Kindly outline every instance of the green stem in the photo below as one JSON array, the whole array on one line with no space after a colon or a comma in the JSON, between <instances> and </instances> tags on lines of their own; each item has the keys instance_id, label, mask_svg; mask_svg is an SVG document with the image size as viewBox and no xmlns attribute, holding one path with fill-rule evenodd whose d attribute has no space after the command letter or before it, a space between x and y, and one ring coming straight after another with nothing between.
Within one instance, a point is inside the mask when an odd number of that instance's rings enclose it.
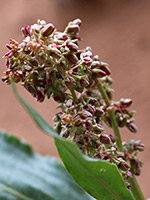
<instances>
[{"instance_id":1,"label":"green stem","mask_svg":"<svg viewBox=\"0 0 150 200\"><path fill-rule=\"evenodd\" d=\"M120 134L117 123L115 118L114 111L112 110L110 110L109 113L112 126L116 140L116 141L118 148L119 151L123 151L122 141L120 135ZM132 178L130 178L131 189L132 193L134 196L135 200L145 200L144 196L137 182L135 176L134 178L134 174ZM100 82L95 78L95 81L97 85L98 89L100 92L105 102L108 107L111 106L111 103L108 97L108 96Z\"/></svg>"},{"instance_id":2,"label":"green stem","mask_svg":"<svg viewBox=\"0 0 150 200\"><path fill-rule=\"evenodd\" d=\"M135 200L145 200L145 198L143 194L137 181L134 175L133 176L133 177L129 179L129 181L131 185L131 189L133 196L134 194Z\"/></svg>"},{"instance_id":3,"label":"green stem","mask_svg":"<svg viewBox=\"0 0 150 200\"><path fill-rule=\"evenodd\" d=\"M74 103L77 104L78 102L78 100L75 92L73 88L70 87L69 89L72 95Z\"/></svg>"},{"instance_id":4,"label":"green stem","mask_svg":"<svg viewBox=\"0 0 150 200\"><path fill-rule=\"evenodd\" d=\"M115 111L111 110L110 109L109 114L112 126L116 140L116 141L118 148L119 151L123 151L122 141L121 138L118 126L115 118L114 112ZM108 97L108 96L105 91L103 87L99 81L95 78L95 81L97 85L98 89L100 92L105 102L108 107L111 106L111 103Z\"/></svg>"}]
</instances>

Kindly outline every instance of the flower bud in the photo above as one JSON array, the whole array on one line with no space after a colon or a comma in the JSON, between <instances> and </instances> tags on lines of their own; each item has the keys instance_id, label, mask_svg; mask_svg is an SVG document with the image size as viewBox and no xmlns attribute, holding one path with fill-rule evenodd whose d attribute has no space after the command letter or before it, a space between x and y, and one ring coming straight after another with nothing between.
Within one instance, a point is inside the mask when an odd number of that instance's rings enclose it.
<instances>
[{"instance_id":1,"label":"flower bud","mask_svg":"<svg viewBox=\"0 0 150 200\"><path fill-rule=\"evenodd\" d=\"M125 162L120 162L118 166L118 168L122 169L123 170L128 170L129 168L129 167L128 163L124 161Z\"/></svg>"},{"instance_id":2,"label":"flower bud","mask_svg":"<svg viewBox=\"0 0 150 200\"><path fill-rule=\"evenodd\" d=\"M82 78L81 77L80 82L81 87L88 87L89 85L89 80L88 82L87 78Z\"/></svg>"},{"instance_id":3,"label":"flower bud","mask_svg":"<svg viewBox=\"0 0 150 200\"><path fill-rule=\"evenodd\" d=\"M76 24L80 26L82 23L82 21L81 20L77 18L77 20L76 18L73 22L72 20L72 24Z\"/></svg>"},{"instance_id":4,"label":"flower bud","mask_svg":"<svg viewBox=\"0 0 150 200\"><path fill-rule=\"evenodd\" d=\"M87 130L91 130L93 127L92 121L91 120L87 120L85 123L86 128Z\"/></svg>"},{"instance_id":5,"label":"flower bud","mask_svg":"<svg viewBox=\"0 0 150 200\"><path fill-rule=\"evenodd\" d=\"M79 33L80 29L79 25L75 24L73 24L69 25L69 27L67 29L67 33L75 35L78 33Z\"/></svg>"},{"instance_id":6,"label":"flower bud","mask_svg":"<svg viewBox=\"0 0 150 200\"><path fill-rule=\"evenodd\" d=\"M70 63L75 64L78 62L78 59L76 55L74 54L69 54L65 56L67 57L67 58Z\"/></svg>"},{"instance_id":7,"label":"flower bud","mask_svg":"<svg viewBox=\"0 0 150 200\"><path fill-rule=\"evenodd\" d=\"M77 126L78 128L78 126L82 126L83 124L82 120L78 118L77 118L73 120L76 127Z\"/></svg>"},{"instance_id":8,"label":"flower bud","mask_svg":"<svg viewBox=\"0 0 150 200\"><path fill-rule=\"evenodd\" d=\"M93 61L91 65L91 69L95 68L99 68L100 66L100 61Z\"/></svg>"},{"instance_id":9,"label":"flower bud","mask_svg":"<svg viewBox=\"0 0 150 200\"><path fill-rule=\"evenodd\" d=\"M99 68L106 73L108 75L112 74L111 73L111 72L108 66L104 65L103 65Z\"/></svg>"},{"instance_id":10,"label":"flower bud","mask_svg":"<svg viewBox=\"0 0 150 200\"><path fill-rule=\"evenodd\" d=\"M104 132L104 130L103 126L99 124L95 124L94 126L93 124L93 131L97 134L101 133L103 130Z\"/></svg>"},{"instance_id":11,"label":"flower bud","mask_svg":"<svg viewBox=\"0 0 150 200\"><path fill-rule=\"evenodd\" d=\"M50 23L48 24L43 28L41 32L43 37L47 37L52 34L55 29L55 26L54 28L53 24Z\"/></svg>"},{"instance_id":12,"label":"flower bud","mask_svg":"<svg viewBox=\"0 0 150 200\"><path fill-rule=\"evenodd\" d=\"M131 168L131 172L136 175L138 175L136 176L140 175L141 171L140 166L140 161L137 159L132 159L130 160Z\"/></svg>"},{"instance_id":13,"label":"flower bud","mask_svg":"<svg viewBox=\"0 0 150 200\"><path fill-rule=\"evenodd\" d=\"M129 107L133 102L132 99L123 99L123 97L120 101L122 106L125 108Z\"/></svg>"},{"instance_id":14,"label":"flower bud","mask_svg":"<svg viewBox=\"0 0 150 200\"><path fill-rule=\"evenodd\" d=\"M89 98L89 103L93 105L95 105L97 103L97 99L92 97Z\"/></svg>"},{"instance_id":15,"label":"flower bud","mask_svg":"<svg viewBox=\"0 0 150 200\"><path fill-rule=\"evenodd\" d=\"M87 104L88 111L92 113L93 115L96 111L95 107L90 104Z\"/></svg>"},{"instance_id":16,"label":"flower bud","mask_svg":"<svg viewBox=\"0 0 150 200\"><path fill-rule=\"evenodd\" d=\"M136 133L137 132L137 128L135 124L132 122L131 122L127 124L127 127L131 132Z\"/></svg>"},{"instance_id":17,"label":"flower bud","mask_svg":"<svg viewBox=\"0 0 150 200\"><path fill-rule=\"evenodd\" d=\"M71 50L69 51L77 52L78 48L78 44L77 46L76 44L72 42L69 42L65 45Z\"/></svg>"},{"instance_id":18,"label":"flower bud","mask_svg":"<svg viewBox=\"0 0 150 200\"><path fill-rule=\"evenodd\" d=\"M28 65L24 65L23 67L25 71L30 72L32 71L32 67Z\"/></svg>"},{"instance_id":19,"label":"flower bud","mask_svg":"<svg viewBox=\"0 0 150 200\"><path fill-rule=\"evenodd\" d=\"M55 93L53 94L53 98L56 102L61 103L65 101L65 94L60 92L61 93Z\"/></svg>"},{"instance_id":20,"label":"flower bud","mask_svg":"<svg viewBox=\"0 0 150 200\"><path fill-rule=\"evenodd\" d=\"M92 117L92 114L89 112L83 109L81 113L80 111L80 115L82 119L85 119L89 117Z\"/></svg>"},{"instance_id":21,"label":"flower bud","mask_svg":"<svg viewBox=\"0 0 150 200\"><path fill-rule=\"evenodd\" d=\"M104 111L100 108L96 108L96 111L94 115L98 117L101 117L103 115Z\"/></svg>"},{"instance_id":22,"label":"flower bud","mask_svg":"<svg viewBox=\"0 0 150 200\"><path fill-rule=\"evenodd\" d=\"M100 69L94 68L93 70L92 68L93 76L99 77L103 77L107 75L104 71Z\"/></svg>"},{"instance_id":23,"label":"flower bud","mask_svg":"<svg viewBox=\"0 0 150 200\"><path fill-rule=\"evenodd\" d=\"M111 141L110 137L106 134L102 133L104 134L100 135L100 142L103 144L110 144L111 142Z\"/></svg>"},{"instance_id":24,"label":"flower bud","mask_svg":"<svg viewBox=\"0 0 150 200\"><path fill-rule=\"evenodd\" d=\"M27 25L26 25L22 27L21 30L24 36L26 37L30 35L30 27Z\"/></svg>"}]
</instances>

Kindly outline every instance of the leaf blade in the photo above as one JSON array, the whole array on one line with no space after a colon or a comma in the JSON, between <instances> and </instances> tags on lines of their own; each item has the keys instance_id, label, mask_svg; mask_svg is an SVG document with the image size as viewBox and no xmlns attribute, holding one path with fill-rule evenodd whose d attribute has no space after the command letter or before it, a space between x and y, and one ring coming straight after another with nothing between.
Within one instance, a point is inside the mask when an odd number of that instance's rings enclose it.
<instances>
[{"instance_id":1,"label":"leaf blade","mask_svg":"<svg viewBox=\"0 0 150 200\"><path fill-rule=\"evenodd\" d=\"M77 149L76 145L70 142L59 137L55 131L47 122L45 122L43 118L21 98L17 92L18 91L14 91L15 93L16 96L20 102L26 109L33 119L37 118L36 119L35 121L40 129L52 136L55 137L55 141L57 149L62 160L63 161L66 168L75 181L86 191L94 197L99 200L108 200L112 199L119 200L134 200L134 199L129 190L126 188L122 178L116 166L105 161L93 159L88 158L82 155L81 154ZM108 174L107 176L100 176L99 173L100 169L105 169L103 170L110 169L106 171L109 173ZM80 167L80 170L78 170L78 165L75 164L74 154L75 152L75 158L78 159L78 163ZM91 183L88 182L87 177L91 179ZM88 167L88 171L91 170L88 174L86 173L87 169ZM116 175L112 176L111 170ZM46 123L46 128L42 125ZM94 180L91 176L95 176ZM109 177L112 177L110 182ZM118 180L116 183L116 176ZM79 174L81 177L83 178L79 178ZM97 180L96 176L99 176ZM13 85L13 90L14 90L14 86ZM65 156L68 155L68 158ZM90 173L93 174L90 176ZM99 179L102 179L101 182ZM34 115L36 112L36 116ZM85 182L86 179L86 184Z\"/></svg>"},{"instance_id":2,"label":"leaf blade","mask_svg":"<svg viewBox=\"0 0 150 200\"><path fill-rule=\"evenodd\" d=\"M94 199L85 192L73 181L65 170L63 166L55 159L48 156L44 157L34 153L32 150L28 151L29 146L21 141L17 138L13 136L8 135L4 132L0 131L0 176L0 199L7 200L67 200L71 200L69 199L77 200L81 198L83 199L92 200Z\"/></svg>"}]
</instances>

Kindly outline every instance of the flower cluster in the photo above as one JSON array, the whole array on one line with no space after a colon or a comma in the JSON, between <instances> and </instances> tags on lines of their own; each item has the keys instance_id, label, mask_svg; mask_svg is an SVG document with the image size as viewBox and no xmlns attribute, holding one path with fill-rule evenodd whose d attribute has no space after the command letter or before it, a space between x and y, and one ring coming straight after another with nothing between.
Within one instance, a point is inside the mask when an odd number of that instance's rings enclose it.
<instances>
[{"instance_id":1,"label":"flower cluster","mask_svg":"<svg viewBox=\"0 0 150 200\"><path fill-rule=\"evenodd\" d=\"M28 92L40 102L44 101L45 97L50 98L51 95L55 101L59 103L58 107L62 110L56 114L54 118L54 126L59 135L76 143L81 151L86 155L95 158L106 160L117 165L128 187L127 179L133 175L131 174L139 175L140 173L141 162L137 159L137 153L144 150L144 145L139 141L129 141L129 143L123 143L123 152L118 148L115 137L105 131L103 124L105 122L108 126L112 127L110 112L113 112L117 124L120 128L126 126L130 131L135 133L137 129L134 123L133 116L134 112L127 109L132 103L132 99L122 99L118 102L112 101L112 94L113 90L110 87L112 80L110 76L111 73L108 64L101 61L97 55L94 55L90 46L80 51L78 42L81 40L79 34L81 23L81 19L76 19L68 24L63 33L55 29L54 25L50 23L46 24L46 22L42 20L38 20L37 24L29 26L25 26L21 29L24 37L23 41L20 44L14 40L10 40L10 44L5 46L9 49L9 52L5 54L7 70L3 73L5 74L2 78L3 81L9 84L11 78L16 83L21 82ZM100 89L97 80L98 80L103 89Z\"/></svg>"}]
</instances>

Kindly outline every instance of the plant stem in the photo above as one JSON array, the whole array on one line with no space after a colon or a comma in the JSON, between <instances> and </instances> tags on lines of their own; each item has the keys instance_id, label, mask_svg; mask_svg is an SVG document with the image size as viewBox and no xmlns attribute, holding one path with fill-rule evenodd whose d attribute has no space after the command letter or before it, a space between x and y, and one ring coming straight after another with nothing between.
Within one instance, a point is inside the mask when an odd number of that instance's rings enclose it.
<instances>
[{"instance_id":1,"label":"plant stem","mask_svg":"<svg viewBox=\"0 0 150 200\"><path fill-rule=\"evenodd\" d=\"M134 196L136 200L145 200L145 198L143 194L137 181L134 175L133 176L133 177L129 179L129 181L131 185L131 189L132 193Z\"/></svg>"},{"instance_id":2,"label":"plant stem","mask_svg":"<svg viewBox=\"0 0 150 200\"><path fill-rule=\"evenodd\" d=\"M116 141L118 148L119 151L123 151L122 141L120 135L120 134L116 120L114 115L114 111L112 110L110 110L109 113L112 126L116 140ZM136 200L145 200L145 198L138 184L134 175L133 176L133 177L129 179L131 180L129 180L131 185L131 190L133 195L135 199ZM111 103L101 83L95 78L96 79L94 79L97 85L98 89L100 92L105 102L108 107L111 106Z\"/></svg>"},{"instance_id":3,"label":"plant stem","mask_svg":"<svg viewBox=\"0 0 150 200\"><path fill-rule=\"evenodd\" d=\"M72 95L74 103L77 104L78 102L78 100L75 92L73 88L69 87L69 89Z\"/></svg>"},{"instance_id":4,"label":"plant stem","mask_svg":"<svg viewBox=\"0 0 150 200\"><path fill-rule=\"evenodd\" d=\"M112 126L116 140L116 141L118 148L119 151L123 151L122 141L121 138L118 126L114 115L114 111L112 110L110 110L109 113L110 118ZM94 79L97 85L98 89L100 92L105 102L108 107L111 106L111 103L108 97L108 96L105 91L103 87L99 81L95 78L96 79Z\"/></svg>"}]
</instances>

